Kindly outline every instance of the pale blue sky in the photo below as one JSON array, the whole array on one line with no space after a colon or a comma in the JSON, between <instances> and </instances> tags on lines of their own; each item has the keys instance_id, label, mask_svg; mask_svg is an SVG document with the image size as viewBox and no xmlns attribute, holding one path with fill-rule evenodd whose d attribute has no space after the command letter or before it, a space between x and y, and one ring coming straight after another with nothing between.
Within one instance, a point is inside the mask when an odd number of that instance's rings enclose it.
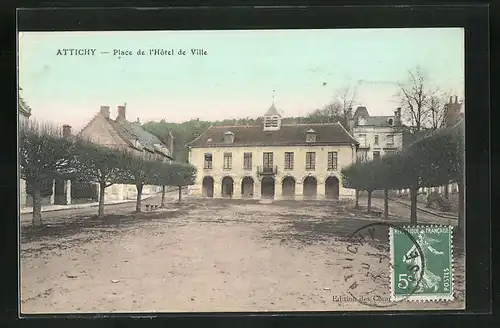
<instances>
[{"instance_id":1,"label":"pale blue sky","mask_svg":"<svg viewBox=\"0 0 500 328\"><path fill-rule=\"evenodd\" d=\"M271 104L273 90L276 90L276 106L287 116L303 115L326 104L333 99L335 89L347 85L357 87L358 102L367 107L372 115L390 115L397 106L393 96L398 88L390 83L405 79L407 70L419 65L428 73L432 83L463 97L464 93L464 60L463 29L442 29L367 29L333 30L188 31L114 32L37 32L21 33L19 41L19 80L25 99L32 108L34 118L51 121L57 124L71 124L77 131L99 111L100 105L111 105L111 116L116 116L116 106L127 101L127 119L133 121L139 116L142 122L163 119L179 122L193 118L214 119L261 116ZM185 56L136 56L137 50L142 49L147 52L149 48L184 49L189 53ZM96 49L96 56L57 56L57 50L67 48ZM130 50L134 55L119 58L115 56L98 54L115 49ZM207 56L189 56L190 48L202 48L209 52ZM359 79L377 83L359 83Z\"/></svg>"}]
</instances>

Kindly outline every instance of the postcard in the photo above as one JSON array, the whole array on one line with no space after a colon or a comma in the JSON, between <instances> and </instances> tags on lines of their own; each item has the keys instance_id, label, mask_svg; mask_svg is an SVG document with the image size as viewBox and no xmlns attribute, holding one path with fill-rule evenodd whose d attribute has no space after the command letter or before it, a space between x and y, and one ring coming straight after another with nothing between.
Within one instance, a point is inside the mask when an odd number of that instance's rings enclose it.
<instances>
[{"instance_id":1,"label":"postcard","mask_svg":"<svg viewBox=\"0 0 500 328\"><path fill-rule=\"evenodd\" d=\"M464 129L465 123L464 32L462 28L399 28L387 29L146 31L20 32L18 38L19 125L20 297L21 314L242 312L456 310L465 309L465 228Z\"/></svg>"}]
</instances>

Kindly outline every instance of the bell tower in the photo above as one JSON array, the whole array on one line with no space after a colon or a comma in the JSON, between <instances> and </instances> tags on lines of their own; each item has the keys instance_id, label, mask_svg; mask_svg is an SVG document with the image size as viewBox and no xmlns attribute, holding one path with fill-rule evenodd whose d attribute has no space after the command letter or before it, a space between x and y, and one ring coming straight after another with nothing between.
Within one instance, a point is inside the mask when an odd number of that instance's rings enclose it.
<instances>
[{"instance_id":1,"label":"bell tower","mask_svg":"<svg viewBox=\"0 0 500 328\"><path fill-rule=\"evenodd\" d=\"M266 131L276 131L280 130L281 124L281 116L275 106L275 90L273 90L273 95L272 104L265 114L263 120L263 130Z\"/></svg>"}]
</instances>

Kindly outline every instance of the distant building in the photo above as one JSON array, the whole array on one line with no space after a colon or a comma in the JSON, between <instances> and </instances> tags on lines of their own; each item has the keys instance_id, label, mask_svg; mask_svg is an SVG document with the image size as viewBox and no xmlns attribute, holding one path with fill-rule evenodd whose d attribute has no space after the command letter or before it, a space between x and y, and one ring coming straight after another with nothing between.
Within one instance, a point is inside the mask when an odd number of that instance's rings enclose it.
<instances>
[{"instance_id":1,"label":"distant building","mask_svg":"<svg viewBox=\"0 0 500 328\"><path fill-rule=\"evenodd\" d=\"M298 199L338 199L354 197L354 190L343 188L342 183L341 169L355 162L357 142L340 123L314 124L282 124L281 117L274 103L265 114L260 125L213 126L187 145L189 150L189 162L197 168L197 178L194 186L190 188L191 195L208 197Z\"/></svg>"},{"instance_id":2,"label":"distant building","mask_svg":"<svg viewBox=\"0 0 500 328\"><path fill-rule=\"evenodd\" d=\"M22 88L19 88L18 103L18 113L19 121L21 124L28 121L28 120L31 115L31 109L23 99L21 92L22 92Z\"/></svg>"},{"instance_id":3,"label":"distant building","mask_svg":"<svg viewBox=\"0 0 500 328\"><path fill-rule=\"evenodd\" d=\"M389 154L395 151L402 149L403 143L403 138L401 118L401 108L396 109L393 116L370 116L366 107L358 107L350 121L350 129L356 139L359 143L359 148L357 153L358 161L366 161Z\"/></svg>"},{"instance_id":4,"label":"distant building","mask_svg":"<svg viewBox=\"0 0 500 328\"><path fill-rule=\"evenodd\" d=\"M135 156L148 160L156 160L165 162L173 160L172 153L173 149L170 149L160 140L156 137L142 128L138 117L135 122L129 122L126 118L126 106L122 105L117 107L117 117L113 120L110 116L110 106L101 106L100 110L77 135L89 139L98 144L117 150L126 150ZM106 188L106 199L111 200L117 200L132 199L136 197L137 193L135 185L127 185L117 184ZM143 190L144 194L157 192L159 188L155 186L145 186ZM173 148L173 137L170 133L169 145Z\"/></svg>"},{"instance_id":5,"label":"distant building","mask_svg":"<svg viewBox=\"0 0 500 328\"><path fill-rule=\"evenodd\" d=\"M22 88L19 88L18 101L18 114L19 124L22 124L28 121L30 116L31 116L31 109L23 99L22 96ZM20 207L24 207L27 205L26 182L24 179L20 179L20 183L19 198Z\"/></svg>"}]
</instances>

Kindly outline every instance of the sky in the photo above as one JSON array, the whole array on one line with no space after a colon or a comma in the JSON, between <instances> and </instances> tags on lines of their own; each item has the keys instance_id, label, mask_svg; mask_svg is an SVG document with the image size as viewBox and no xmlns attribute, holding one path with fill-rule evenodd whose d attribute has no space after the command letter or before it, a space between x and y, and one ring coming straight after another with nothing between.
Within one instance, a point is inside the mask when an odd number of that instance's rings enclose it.
<instances>
[{"instance_id":1,"label":"sky","mask_svg":"<svg viewBox=\"0 0 500 328\"><path fill-rule=\"evenodd\" d=\"M398 104L394 96L398 91L396 83L406 79L408 70L420 66L427 75L430 84L457 95L461 99L464 94L464 34L461 28L422 28L416 29L248 30L244 31L131 31L109 32L23 32L19 34L19 57L18 62L19 82L24 99L32 109L32 118L59 124L68 124L78 131L99 111L101 105L110 105L112 118L117 114L116 105L127 103L127 120L134 121L139 117L141 122L165 120L172 122L181 122L195 118L206 120L262 116L272 103L274 90L276 107L286 116L302 116L335 100L336 91L348 86L357 92L357 105L366 106L371 115L391 115ZM95 49L94 55L62 55L65 49ZM174 55L150 55L150 49L172 50ZM191 49L203 49L207 55L193 55ZM114 54L115 51L130 51L132 55ZM179 50L185 51L185 55L179 54Z\"/></svg>"}]
</instances>

